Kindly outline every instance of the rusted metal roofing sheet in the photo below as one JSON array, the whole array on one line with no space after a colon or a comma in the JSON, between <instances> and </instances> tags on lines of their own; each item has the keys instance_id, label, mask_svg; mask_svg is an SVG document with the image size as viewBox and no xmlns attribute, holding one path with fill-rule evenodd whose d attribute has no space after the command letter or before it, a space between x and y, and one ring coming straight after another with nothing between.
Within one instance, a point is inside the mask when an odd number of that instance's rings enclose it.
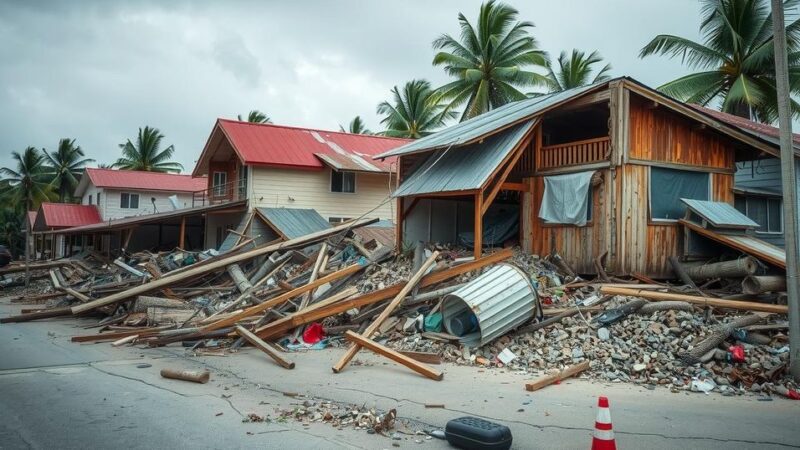
<instances>
[{"instance_id":1,"label":"rusted metal roofing sheet","mask_svg":"<svg viewBox=\"0 0 800 450\"><path fill-rule=\"evenodd\" d=\"M756 228L760 225L737 210L730 204L722 202L707 201L681 198L681 201L685 203L690 210L711 224L716 227L729 228Z\"/></svg>"},{"instance_id":2,"label":"rusted metal roofing sheet","mask_svg":"<svg viewBox=\"0 0 800 450\"><path fill-rule=\"evenodd\" d=\"M514 126L504 131L491 136L480 142L457 148L445 149L434 152L422 163L420 167L405 180L393 194L394 198L431 193L473 190L482 186L498 166L520 142L533 127L538 119L534 119Z\"/></svg>"},{"instance_id":3,"label":"rusted metal roofing sheet","mask_svg":"<svg viewBox=\"0 0 800 450\"><path fill-rule=\"evenodd\" d=\"M551 107L586 93L608 83L607 80L590 85L510 103L412 142L378 155L375 158L382 158L417 153L450 146L456 146L471 142L483 136L535 115Z\"/></svg>"},{"instance_id":4,"label":"rusted metal roofing sheet","mask_svg":"<svg viewBox=\"0 0 800 450\"><path fill-rule=\"evenodd\" d=\"M262 207L257 209L258 212L273 229L287 239L292 239L319 231L331 228L331 224L326 220L314 209L288 208L272 208Z\"/></svg>"},{"instance_id":5,"label":"rusted metal roofing sheet","mask_svg":"<svg viewBox=\"0 0 800 450\"><path fill-rule=\"evenodd\" d=\"M724 234L713 231L685 219L681 219L679 222L691 230L701 235L734 249L753 256L763 261L774 265L785 270L786 268L786 260L785 251L782 249L750 235L736 235Z\"/></svg>"}]
</instances>

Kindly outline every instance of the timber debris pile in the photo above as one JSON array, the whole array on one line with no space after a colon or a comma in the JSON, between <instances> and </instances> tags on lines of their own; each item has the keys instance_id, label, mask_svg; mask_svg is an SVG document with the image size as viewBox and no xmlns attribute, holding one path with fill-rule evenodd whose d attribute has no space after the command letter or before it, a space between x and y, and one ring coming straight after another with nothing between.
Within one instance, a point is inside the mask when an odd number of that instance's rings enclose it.
<instances>
[{"instance_id":1,"label":"timber debris pile","mask_svg":"<svg viewBox=\"0 0 800 450\"><path fill-rule=\"evenodd\" d=\"M681 282L669 284L638 275L622 278L604 272L602 256L596 259L597 278L585 281L557 254L540 257L509 248L489 250L476 260L467 249L424 244L400 253L375 241L362 242L352 231L371 222L365 218L286 241L256 246L248 239L225 253L176 251L159 253L142 252L111 260L93 251L62 260L30 263L28 290L18 283L25 265L15 264L3 269L6 299L27 304L20 315L1 318L2 324L71 316L92 319L95 332L71 337L73 342L109 342L113 345L186 346L191 354L233 354L244 346L253 346L280 368L293 369L292 353L331 347L342 355L332 368L336 373L361 364L358 353L367 349L432 380L443 380L442 362L515 371L532 378L525 388L534 391L573 375L605 382L632 382L652 388L733 395L749 393L797 398L797 387L786 375L789 353L783 276L749 255L727 260L687 263L674 258L670 261ZM395 417L366 411L320 411L307 408L285 414L340 425L352 424L379 432L388 431Z\"/></svg>"}]
</instances>

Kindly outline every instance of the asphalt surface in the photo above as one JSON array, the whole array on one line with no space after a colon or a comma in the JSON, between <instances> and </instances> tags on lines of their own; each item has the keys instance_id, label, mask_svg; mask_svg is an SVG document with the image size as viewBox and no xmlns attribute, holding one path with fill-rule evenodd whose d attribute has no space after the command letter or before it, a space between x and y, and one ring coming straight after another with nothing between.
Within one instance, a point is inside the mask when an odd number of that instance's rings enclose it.
<instances>
[{"instance_id":1,"label":"asphalt surface","mask_svg":"<svg viewBox=\"0 0 800 450\"><path fill-rule=\"evenodd\" d=\"M729 397L691 393L671 393L665 389L648 390L639 386L572 380L530 394L523 390L527 375L449 365L438 367L446 373L443 382L434 382L365 351L339 375L329 369L344 350L332 349L287 355L298 365L292 372L282 369L254 348L227 357L199 357L187 355L178 345L159 349L132 347L112 348L108 343L73 344L68 337L95 331L82 328L93 323L92 319L62 319L0 326L0 448L231 448L255 447L304 449L417 447L430 449L449 448L445 442L410 434L415 430L440 428L451 418L472 414L510 426L514 439L513 448L589 448L598 395L608 395L618 448L660 449L687 448L717 449L790 448L800 446L800 403L777 398L766 402L755 396ZM276 410L296 408L299 400L284 393L295 393L346 404L366 405L383 411L394 408L407 426L400 441L350 428L338 429L315 422L307 426L297 422L243 423L248 413L276 417ZM164 367L211 370L212 380L203 385L160 378L159 371ZM0 317L16 313L22 305L10 305L0 299ZM427 408L426 404L443 404L445 408Z\"/></svg>"}]
</instances>

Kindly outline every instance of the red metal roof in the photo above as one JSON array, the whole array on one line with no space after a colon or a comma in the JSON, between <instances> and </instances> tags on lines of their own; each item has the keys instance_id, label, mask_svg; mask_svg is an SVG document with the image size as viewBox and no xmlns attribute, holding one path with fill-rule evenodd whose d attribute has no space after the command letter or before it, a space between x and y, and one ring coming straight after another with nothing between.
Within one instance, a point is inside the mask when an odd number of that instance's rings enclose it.
<instances>
[{"instance_id":1,"label":"red metal roof","mask_svg":"<svg viewBox=\"0 0 800 450\"><path fill-rule=\"evenodd\" d=\"M207 188L207 177L193 177L189 175L183 175L153 172L91 168L87 168L86 173L95 186L104 188L178 192L196 192Z\"/></svg>"},{"instance_id":2,"label":"red metal roof","mask_svg":"<svg viewBox=\"0 0 800 450\"><path fill-rule=\"evenodd\" d=\"M403 145L410 140L370 135L365 135L292 127L270 124L259 124L222 119L218 119L218 124L239 156L246 164L284 166L303 168L324 168L324 163L315 154L329 155L334 158L352 160L354 166L359 166L362 159L384 172L390 171L390 164L395 160L376 161L372 160L373 156Z\"/></svg>"},{"instance_id":3,"label":"red metal roof","mask_svg":"<svg viewBox=\"0 0 800 450\"><path fill-rule=\"evenodd\" d=\"M702 112L730 125L757 133L769 136L779 140L779 128L766 124L753 121L737 116L695 104L690 104L690 106ZM793 134L793 140L795 144L800 144L800 134Z\"/></svg>"},{"instance_id":4,"label":"red metal roof","mask_svg":"<svg viewBox=\"0 0 800 450\"><path fill-rule=\"evenodd\" d=\"M92 205L65 204L57 203L42 203L39 211L44 220L44 225L49 228L53 227L57 228L62 227L71 227L92 224L101 222L102 220L96 206Z\"/></svg>"}]
</instances>

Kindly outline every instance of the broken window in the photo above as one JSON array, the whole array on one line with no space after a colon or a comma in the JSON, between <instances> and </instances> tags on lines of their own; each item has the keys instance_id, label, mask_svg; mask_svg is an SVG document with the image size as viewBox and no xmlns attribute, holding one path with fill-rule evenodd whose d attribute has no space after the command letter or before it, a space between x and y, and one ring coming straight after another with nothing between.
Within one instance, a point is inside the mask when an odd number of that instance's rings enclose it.
<instances>
[{"instance_id":1,"label":"broken window","mask_svg":"<svg viewBox=\"0 0 800 450\"><path fill-rule=\"evenodd\" d=\"M710 173L657 167L650 167L650 216L652 220L677 220L684 217L686 208L685 204L681 200L682 198L700 200L710 200Z\"/></svg>"},{"instance_id":2,"label":"broken window","mask_svg":"<svg viewBox=\"0 0 800 450\"><path fill-rule=\"evenodd\" d=\"M120 197L120 208L125 209L139 209L139 194L126 193L122 193Z\"/></svg>"},{"instance_id":3,"label":"broken window","mask_svg":"<svg viewBox=\"0 0 800 450\"><path fill-rule=\"evenodd\" d=\"M749 218L759 224L759 227L755 230L760 233L774 233L778 234L783 233L783 221L782 200L779 198L774 198L763 196L752 196L736 195L734 206Z\"/></svg>"},{"instance_id":4,"label":"broken window","mask_svg":"<svg viewBox=\"0 0 800 450\"><path fill-rule=\"evenodd\" d=\"M337 171L331 171L331 192L350 193L355 193L355 172Z\"/></svg>"}]
</instances>

